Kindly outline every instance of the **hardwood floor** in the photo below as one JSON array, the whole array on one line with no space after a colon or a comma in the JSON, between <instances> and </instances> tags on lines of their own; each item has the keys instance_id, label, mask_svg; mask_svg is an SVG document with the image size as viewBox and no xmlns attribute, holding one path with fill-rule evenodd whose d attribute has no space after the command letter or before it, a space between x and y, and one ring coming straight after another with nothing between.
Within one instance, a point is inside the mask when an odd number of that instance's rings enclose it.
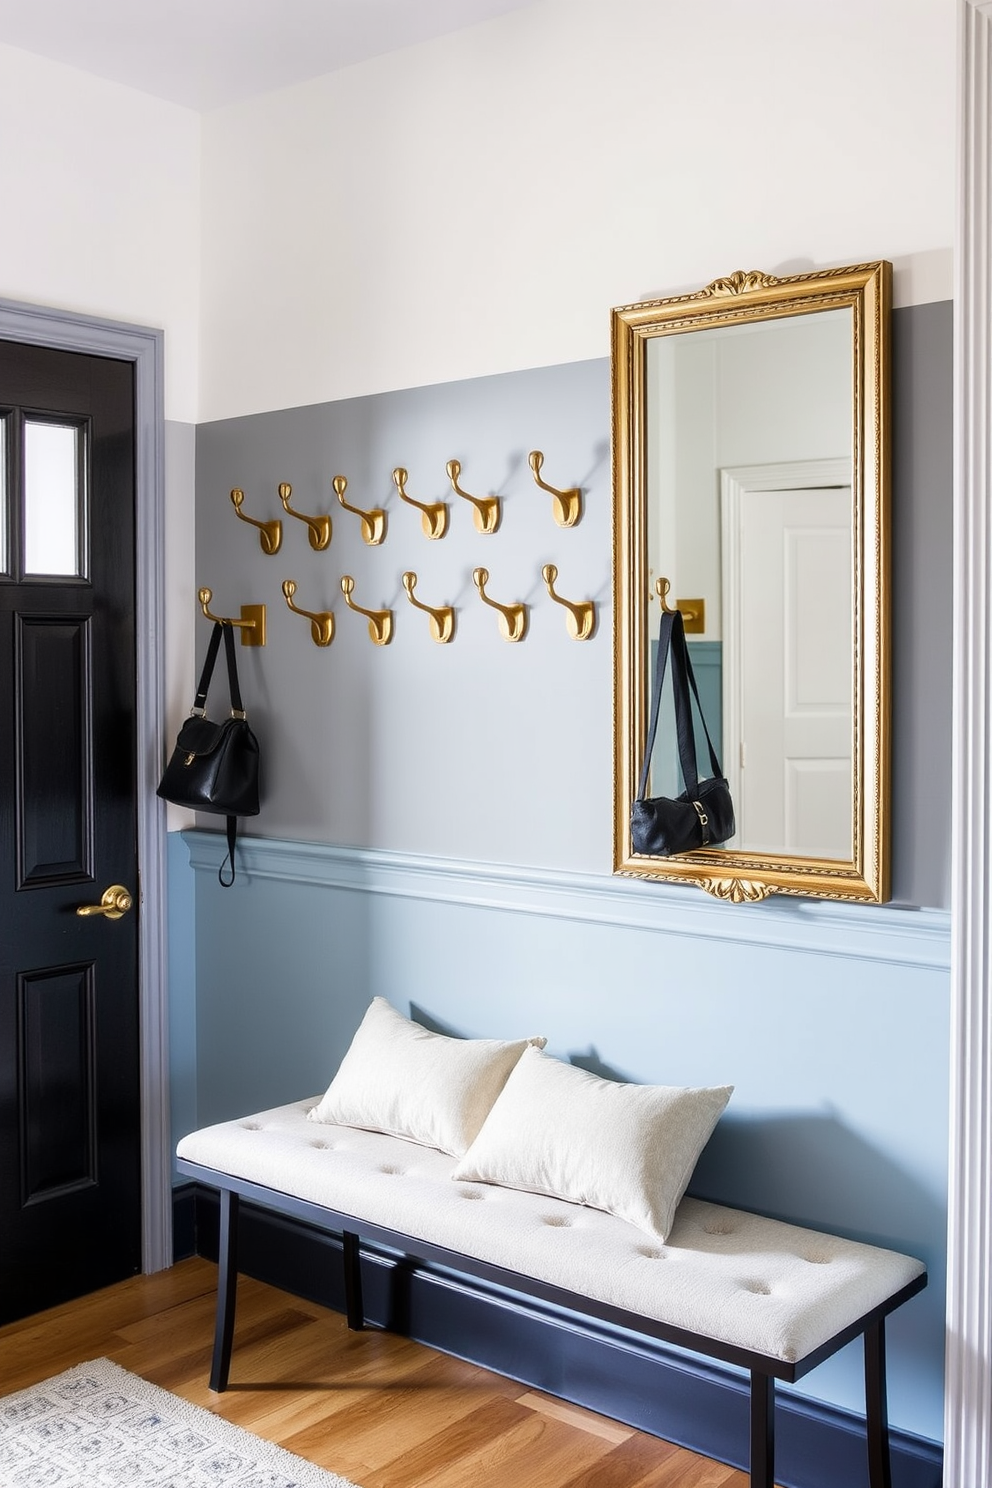
<instances>
[{"instance_id":1,"label":"hardwood floor","mask_svg":"<svg viewBox=\"0 0 992 1488\"><path fill-rule=\"evenodd\" d=\"M222 1396L206 1386L212 1342L216 1267L202 1260L189 1260L153 1277L141 1277L0 1329L0 1394L9 1393L84 1361L104 1355L149 1380L368 1488L617 1488L747 1488L747 1475L402 1338L379 1332L350 1333L342 1316L242 1277L232 1385Z\"/></svg>"}]
</instances>

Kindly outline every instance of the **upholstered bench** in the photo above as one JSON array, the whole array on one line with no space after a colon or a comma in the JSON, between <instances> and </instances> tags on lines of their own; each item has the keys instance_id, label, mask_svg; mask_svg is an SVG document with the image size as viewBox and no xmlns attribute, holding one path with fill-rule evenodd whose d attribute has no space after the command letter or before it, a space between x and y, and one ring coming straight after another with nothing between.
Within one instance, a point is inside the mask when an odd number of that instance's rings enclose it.
<instances>
[{"instance_id":1,"label":"upholstered bench","mask_svg":"<svg viewBox=\"0 0 992 1488\"><path fill-rule=\"evenodd\" d=\"M751 1488L772 1488L774 1380L795 1381L851 1340L864 1336L870 1488L890 1488L885 1381L884 1318L927 1285L923 1263L898 1253L683 1196L663 1243L616 1214L542 1194L457 1177L460 1158L399 1136L311 1118L317 1100L306 1100L193 1132L178 1144L179 1172L220 1191L220 1266L211 1389L225 1390L229 1375L236 1300L238 1207L241 1199L342 1234L348 1323L353 1329L364 1326L359 1257L362 1238L615 1325L743 1367L751 1373Z\"/></svg>"}]
</instances>

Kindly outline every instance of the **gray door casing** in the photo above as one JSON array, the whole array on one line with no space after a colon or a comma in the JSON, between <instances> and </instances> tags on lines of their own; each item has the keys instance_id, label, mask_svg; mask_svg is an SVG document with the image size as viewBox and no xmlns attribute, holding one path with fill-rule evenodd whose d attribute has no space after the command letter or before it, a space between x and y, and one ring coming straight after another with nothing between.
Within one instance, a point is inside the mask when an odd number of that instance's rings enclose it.
<instances>
[{"instance_id":1,"label":"gray door casing","mask_svg":"<svg viewBox=\"0 0 992 1488\"><path fill-rule=\"evenodd\" d=\"M161 764L164 685L164 335L158 330L0 299L0 338L131 361L135 371L136 626L137 633L136 762L138 853L140 905L138 957L139 978L142 1196L142 1270L149 1274L172 1264L171 1164L169 1148L169 1073L165 893L166 834L164 805L155 795Z\"/></svg>"}]
</instances>

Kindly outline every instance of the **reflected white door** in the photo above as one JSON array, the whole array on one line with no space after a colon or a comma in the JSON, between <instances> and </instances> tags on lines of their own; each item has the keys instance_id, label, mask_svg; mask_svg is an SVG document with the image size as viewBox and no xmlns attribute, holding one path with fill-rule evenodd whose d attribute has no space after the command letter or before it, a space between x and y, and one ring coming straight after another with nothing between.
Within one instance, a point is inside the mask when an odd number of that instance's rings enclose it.
<instances>
[{"instance_id":1,"label":"reflected white door","mask_svg":"<svg viewBox=\"0 0 992 1488\"><path fill-rule=\"evenodd\" d=\"M735 518L736 532L724 534L738 548L734 561L739 581L733 609L735 634L724 654L725 664L736 672L736 689L726 746L734 764L738 833L734 845L744 850L771 851L784 847L787 854L845 860L852 858L852 734L851 488L847 487L740 491Z\"/></svg>"}]
</instances>

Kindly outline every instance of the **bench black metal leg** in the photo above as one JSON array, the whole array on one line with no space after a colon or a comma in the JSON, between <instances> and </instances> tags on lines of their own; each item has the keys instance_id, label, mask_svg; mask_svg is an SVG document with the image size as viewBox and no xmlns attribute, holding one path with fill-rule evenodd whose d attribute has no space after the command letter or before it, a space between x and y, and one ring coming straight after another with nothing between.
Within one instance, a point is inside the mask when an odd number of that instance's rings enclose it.
<instances>
[{"instance_id":1,"label":"bench black metal leg","mask_svg":"<svg viewBox=\"0 0 992 1488\"><path fill-rule=\"evenodd\" d=\"M869 1480L870 1488L891 1488L891 1474L887 1410L884 1319L880 1319L865 1331L865 1374Z\"/></svg>"},{"instance_id":2,"label":"bench black metal leg","mask_svg":"<svg viewBox=\"0 0 992 1488\"><path fill-rule=\"evenodd\" d=\"M752 1370L750 1390L750 1488L773 1488L774 1460L774 1379L770 1376Z\"/></svg>"},{"instance_id":3,"label":"bench black metal leg","mask_svg":"<svg viewBox=\"0 0 992 1488\"><path fill-rule=\"evenodd\" d=\"M360 1243L358 1235L352 1232L342 1231L347 1324L350 1330L363 1330L365 1322L360 1257Z\"/></svg>"},{"instance_id":4,"label":"bench black metal leg","mask_svg":"<svg viewBox=\"0 0 992 1488\"><path fill-rule=\"evenodd\" d=\"M230 1190L220 1189L219 1267L214 1345L209 1388L222 1393L228 1386L235 1319L237 1288L237 1243L239 1196Z\"/></svg>"}]
</instances>

